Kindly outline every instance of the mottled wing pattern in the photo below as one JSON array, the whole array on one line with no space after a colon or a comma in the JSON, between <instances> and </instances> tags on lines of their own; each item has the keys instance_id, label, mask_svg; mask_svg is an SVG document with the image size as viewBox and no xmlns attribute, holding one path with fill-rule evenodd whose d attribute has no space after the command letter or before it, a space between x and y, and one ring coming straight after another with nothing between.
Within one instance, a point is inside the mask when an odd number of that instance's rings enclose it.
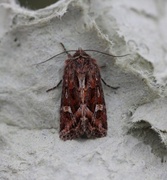
<instances>
[{"instance_id":1,"label":"mottled wing pattern","mask_svg":"<svg viewBox=\"0 0 167 180\"><path fill-rule=\"evenodd\" d=\"M60 117L60 138L64 140L75 139L73 138L84 137L91 138L102 137L106 136L107 132L107 121L106 110L103 92L101 81L100 71L97 64L96 65L96 60L93 59L82 50L78 50L70 59L66 60L66 63L64 71L63 81L62 96L61 100Z\"/></svg>"}]
</instances>

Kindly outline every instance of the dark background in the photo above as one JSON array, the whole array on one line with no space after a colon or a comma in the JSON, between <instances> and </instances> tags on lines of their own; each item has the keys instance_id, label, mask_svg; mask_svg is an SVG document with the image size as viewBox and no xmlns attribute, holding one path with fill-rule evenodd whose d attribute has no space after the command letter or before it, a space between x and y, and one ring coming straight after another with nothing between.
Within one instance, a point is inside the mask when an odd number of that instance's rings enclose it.
<instances>
[{"instance_id":1,"label":"dark background","mask_svg":"<svg viewBox=\"0 0 167 180\"><path fill-rule=\"evenodd\" d=\"M45 7L50 5L58 1L59 0L17 0L17 3L21 5L19 6L22 6L28 9L36 10L39 9L45 8Z\"/></svg>"}]
</instances>

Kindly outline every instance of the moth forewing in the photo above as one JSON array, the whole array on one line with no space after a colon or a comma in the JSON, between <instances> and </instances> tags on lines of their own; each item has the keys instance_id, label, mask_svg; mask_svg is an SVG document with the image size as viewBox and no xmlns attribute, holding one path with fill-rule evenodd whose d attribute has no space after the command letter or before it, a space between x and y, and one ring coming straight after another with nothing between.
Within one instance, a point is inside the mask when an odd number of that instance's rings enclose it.
<instances>
[{"instance_id":1,"label":"moth forewing","mask_svg":"<svg viewBox=\"0 0 167 180\"><path fill-rule=\"evenodd\" d=\"M64 70L63 81L61 102L60 115L60 138L64 140L75 139L75 138L84 137L91 138L102 137L106 136L107 132L107 119L105 103L103 91L101 81L100 71L95 59L93 59L84 51L80 49L72 56L66 61Z\"/></svg>"}]
</instances>

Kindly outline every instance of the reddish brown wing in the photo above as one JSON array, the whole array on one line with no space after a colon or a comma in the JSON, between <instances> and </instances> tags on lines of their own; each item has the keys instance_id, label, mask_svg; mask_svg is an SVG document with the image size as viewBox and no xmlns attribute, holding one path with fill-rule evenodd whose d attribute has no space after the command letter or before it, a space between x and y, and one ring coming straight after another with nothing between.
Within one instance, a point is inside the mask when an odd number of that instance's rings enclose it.
<instances>
[{"instance_id":1,"label":"reddish brown wing","mask_svg":"<svg viewBox=\"0 0 167 180\"><path fill-rule=\"evenodd\" d=\"M89 87L86 94L87 94L86 102L87 106L92 113L93 111L93 122L89 117L90 125L92 128L92 132L87 134L88 137L101 137L106 136L107 132L107 119L105 103L103 91L101 83L101 77L100 72L95 60L91 59L91 65L89 71L88 77L87 77L89 80L87 86L88 87Z\"/></svg>"},{"instance_id":2,"label":"reddish brown wing","mask_svg":"<svg viewBox=\"0 0 167 180\"><path fill-rule=\"evenodd\" d=\"M106 136L107 132L107 121L106 110L101 80L100 72L95 60L88 56L82 56L79 54L78 58L73 59L69 59L66 61L66 65L64 70L63 83L61 103L60 114L60 138L64 140L72 139L80 137L85 136L89 138L101 137Z\"/></svg>"}]
</instances>

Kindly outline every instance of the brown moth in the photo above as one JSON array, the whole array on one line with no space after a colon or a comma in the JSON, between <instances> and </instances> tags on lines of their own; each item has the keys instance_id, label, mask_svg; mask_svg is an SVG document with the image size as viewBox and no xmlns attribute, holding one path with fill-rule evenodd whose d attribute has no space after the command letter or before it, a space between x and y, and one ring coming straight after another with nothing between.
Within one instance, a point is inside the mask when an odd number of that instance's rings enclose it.
<instances>
[{"instance_id":1,"label":"brown moth","mask_svg":"<svg viewBox=\"0 0 167 180\"><path fill-rule=\"evenodd\" d=\"M60 110L60 132L59 137L63 140L70 140L81 137L92 138L98 138L103 137L107 135L107 119L106 108L102 86L101 81L106 85L116 90L119 87L112 87L105 83L105 82L101 77L99 68L95 59L94 59L83 50L79 49L72 55L68 53L63 44L61 44L68 55L68 59L65 62L64 72L63 79L58 84L58 85L46 91L48 92L58 87L62 81L63 84L62 87L61 103ZM45 62L57 56L57 55L45 61ZM96 51L94 50L86 50L89 51ZM59 55L63 53L57 54Z\"/></svg>"},{"instance_id":2,"label":"brown moth","mask_svg":"<svg viewBox=\"0 0 167 180\"><path fill-rule=\"evenodd\" d=\"M107 132L107 119L105 102L101 82L101 78L99 69L95 59L93 59L80 48L73 56L69 55L65 65L64 72L63 81L62 96L61 100L60 117L60 138L64 140L72 139L84 136L88 138L102 137L106 136Z\"/></svg>"}]
</instances>

